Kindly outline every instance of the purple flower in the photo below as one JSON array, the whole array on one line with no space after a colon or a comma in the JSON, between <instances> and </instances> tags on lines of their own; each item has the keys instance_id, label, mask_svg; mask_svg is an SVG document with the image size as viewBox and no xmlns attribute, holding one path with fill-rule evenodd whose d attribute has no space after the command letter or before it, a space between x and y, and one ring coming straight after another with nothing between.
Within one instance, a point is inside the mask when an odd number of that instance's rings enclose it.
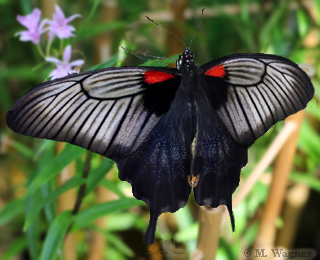
<instances>
[{"instance_id":1,"label":"purple flower","mask_svg":"<svg viewBox=\"0 0 320 260\"><path fill-rule=\"evenodd\" d=\"M75 14L68 18L65 18L65 16L63 12L59 6L55 4L55 12L53 15L53 20L46 20L49 25L49 40L52 41L56 35L60 39L72 37L76 36L71 32L75 30L76 29L72 26L68 25L68 23L78 17L82 16L78 14Z\"/></svg>"},{"instance_id":2,"label":"purple flower","mask_svg":"<svg viewBox=\"0 0 320 260\"><path fill-rule=\"evenodd\" d=\"M22 16L18 15L17 18L18 22L20 23L28 29L28 31L22 31L15 34L15 36L20 35L20 40L23 41L31 41L35 44L39 44L40 40L40 35L47 30L43 28L46 23L45 21L42 21L38 27L41 15L41 11L39 9L35 8L30 15Z\"/></svg>"},{"instance_id":3,"label":"purple flower","mask_svg":"<svg viewBox=\"0 0 320 260\"><path fill-rule=\"evenodd\" d=\"M51 80L52 79L60 78L72 73L77 73L76 71L72 69L72 67L79 66L84 64L84 61L82 60L77 60L70 62L71 54L71 47L69 44L65 49L63 55L63 61L58 60L58 59L53 57L49 57L45 58L46 61L55 63L57 67L56 69L51 72L49 76L52 76Z\"/></svg>"}]
</instances>

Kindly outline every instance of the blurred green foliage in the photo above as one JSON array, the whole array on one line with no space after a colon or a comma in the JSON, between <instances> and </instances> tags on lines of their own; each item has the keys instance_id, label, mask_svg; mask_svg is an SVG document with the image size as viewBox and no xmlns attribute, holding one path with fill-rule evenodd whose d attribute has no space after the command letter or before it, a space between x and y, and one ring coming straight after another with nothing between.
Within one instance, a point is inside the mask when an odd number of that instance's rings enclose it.
<instances>
[{"instance_id":1,"label":"blurred green foliage","mask_svg":"<svg viewBox=\"0 0 320 260\"><path fill-rule=\"evenodd\" d=\"M14 34L23 29L16 19L17 14L26 15L36 7L40 7L40 1L21 0L16 2L0 0L0 48L1 52L0 71L0 134L3 141L5 137L13 139L8 150L0 155L1 174L9 173L16 169L24 173L26 179L19 187L7 182L7 188L1 193L0 230L0 253L3 260L19 255L29 255L25 259L64 259L61 253L61 247L64 236L73 222L70 232L78 233L77 246L78 259L84 259L88 249L85 233L89 230L103 234L109 240L104 259L137 259L138 250L125 240L125 236L130 236L130 230L138 230L141 247L146 251L141 237L147 226L148 212L144 203L133 198L128 198L126 192L132 187L128 184L121 182L116 178L105 179L105 173L116 175L116 170L109 159L101 160L98 155L93 155L88 181L82 178L85 150L68 144L60 154L56 155L54 142L34 139L17 135L8 129L5 123L5 114L18 98L33 86L46 79L52 67L44 62L31 42L20 42ZM216 16L204 16L201 27L194 40L191 48L195 55L197 63L203 63L227 54L260 52L285 56L298 63L309 63L315 68L315 75L312 79L316 90L316 99L320 99L320 76L319 72L320 52L319 37L320 15L320 1L312 1L316 16L312 16L309 9L303 7L303 1L267 1L267 9L262 1L255 0L201 1L197 0L189 3L187 7L195 11L205 7L209 10L218 11ZM116 65L119 60L118 48L122 39L127 46L159 56L168 56L168 46L157 39L157 34L153 34L154 24L142 22L140 17L146 12L158 12L150 7L149 1L137 1L121 0L117 2L119 13L118 19L106 24L101 23L102 0L84 0L75 2L60 1L60 5L68 17L77 12L83 16L72 23L76 28L76 37L64 42L64 46L70 44L85 55L86 61L82 71L109 67ZM320 192L319 170L320 166L320 112L319 102L313 101L308 105L306 119L302 127L293 169L290 179L293 183L304 183L317 192ZM258 182L243 203L234 210L237 230L232 236L223 236L230 232L229 226L222 233L217 259L238 259L241 255L241 248L250 246L254 241L259 225L256 215L258 210L265 201L268 193L268 184ZM177 224L176 233L169 229L157 232L158 238L171 239L184 246L187 254L191 254L195 250L198 231L198 226L194 200L190 197L190 203L174 214ZM71 189L79 186L87 181L87 187L81 211L74 217L69 210L57 215L57 197ZM258 140L250 151L248 165L242 170L242 179L246 178L250 173L281 128L284 123L279 123ZM106 32L113 32L112 51L114 55L108 60L98 65L94 64L94 42L98 36ZM118 200L96 204L94 189L99 185L106 187L118 196ZM72 161L76 161L76 175L61 186L57 185L56 175ZM196 30L199 18L187 20L183 28L185 32L185 42L188 44ZM166 66L168 62L159 60L146 61L134 59L129 53L126 62L136 65L136 63L152 66ZM93 221L104 215L108 215L105 229L98 228ZM239 6L239 12L231 12L225 7L229 4ZM313 45L306 42L314 30L316 39ZM17 195L16 190L27 188L24 196ZM59 42L54 42L53 48L59 50ZM162 12L169 12L163 4ZM159 22L166 27L173 24ZM11 176L0 176L7 181ZM127 37L127 32L134 36Z\"/></svg>"}]
</instances>

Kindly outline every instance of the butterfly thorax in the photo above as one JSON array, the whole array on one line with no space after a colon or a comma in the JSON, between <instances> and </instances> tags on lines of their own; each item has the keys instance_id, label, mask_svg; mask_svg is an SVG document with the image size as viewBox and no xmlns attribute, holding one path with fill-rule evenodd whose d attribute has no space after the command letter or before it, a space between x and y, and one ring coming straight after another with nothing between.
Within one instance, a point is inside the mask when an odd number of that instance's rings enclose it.
<instances>
[{"instance_id":1,"label":"butterfly thorax","mask_svg":"<svg viewBox=\"0 0 320 260\"><path fill-rule=\"evenodd\" d=\"M181 83L183 91L187 91L187 93L191 94L192 90L192 89L196 88L196 77L198 69L194 62L194 54L187 48L185 48L183 53L179 56L179 58L176 63L177 64L177 68L181 77Z\"/></svg>"},{"instance_id":2,"label":"butterfly thorax","mask_svg":"<svg viewBox=\"0 0 320 260\"><path fill-rule=\"evenodd\" d=\"M185 48L183 53L178 57L180 58L176 61L177 69L182 73L192 71L194 70L196 66L195 67L194 58L194 54L187 48Z\"/></svg>"}]
</instances>

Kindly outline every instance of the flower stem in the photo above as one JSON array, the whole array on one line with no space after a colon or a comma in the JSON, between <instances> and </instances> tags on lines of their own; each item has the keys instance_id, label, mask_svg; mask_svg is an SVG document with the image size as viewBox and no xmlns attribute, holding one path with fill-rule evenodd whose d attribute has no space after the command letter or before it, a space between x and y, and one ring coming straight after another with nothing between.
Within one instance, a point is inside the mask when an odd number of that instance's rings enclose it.
<instances>
[{"instance_id":1,"label":"flower stem","mask_svg":"<svg viewBox=\"0 0 320 260\"><path fill-rule=\"evenodd\" d=\"M60 42L60 53L63 53L63 39L61 39Z\"/></svg>"},{"instance_id":2,"label":"flower stem","mask_svg":"<svg viewBox=\"0 0 320 260\"><path fill-rule=\"evenodd\" d=\"M45 56L40 45L41 44L36 44L37 49L40 55L44 58L45 58Z\"/></svg>"},{"instance_id":3,"label":"flower stem","mask_svg":"<svg viewBox=\"0 0 320 260\"><path fill-rule=\"evenodd\" d=\"M50 50L52 41L48 40L48 42L46 48L46 54L48 58L50 55Z\"/></svg>"}]
</instances>

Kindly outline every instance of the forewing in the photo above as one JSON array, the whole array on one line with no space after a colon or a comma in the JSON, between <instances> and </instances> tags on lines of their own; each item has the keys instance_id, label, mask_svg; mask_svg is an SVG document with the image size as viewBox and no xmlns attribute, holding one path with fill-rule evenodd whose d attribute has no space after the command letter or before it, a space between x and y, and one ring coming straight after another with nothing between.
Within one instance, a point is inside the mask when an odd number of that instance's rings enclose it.
<instances>
[{"instance_id":1,"label":"forewing","mask_svg":"<svg viewBox=\"0 0 320 260\"><path fill-rule=\"evenodd\" d=\"M180 82L180 77L176 76L176 69L141 67L123 67L121 68L112 68L94 71L81 74L73 74L63 78L43 83L33 88L16 103L7 114L7 123L10 128L17 133L35 137L71 143L82 147L112 159L125 156L137 149L160 119L162 115L168 111Z\"/></svg>"},{"instance_id":2,"label":"forewing","mask_svg":"<svg viewBox=\"0 0 320 260\"><path fill-rule=\"evenodd\" d=\"M298 67L298 65L287 59L280 56L259 54L238 54L221 58L208 63L200 67L202 81L201 85L209 97L212 104L234 139L241 144L251 144L277 122L284 119L288 116L304 109L313 96L314 89L310 80L306 73Z\"/></svg>"}]
</instances>

